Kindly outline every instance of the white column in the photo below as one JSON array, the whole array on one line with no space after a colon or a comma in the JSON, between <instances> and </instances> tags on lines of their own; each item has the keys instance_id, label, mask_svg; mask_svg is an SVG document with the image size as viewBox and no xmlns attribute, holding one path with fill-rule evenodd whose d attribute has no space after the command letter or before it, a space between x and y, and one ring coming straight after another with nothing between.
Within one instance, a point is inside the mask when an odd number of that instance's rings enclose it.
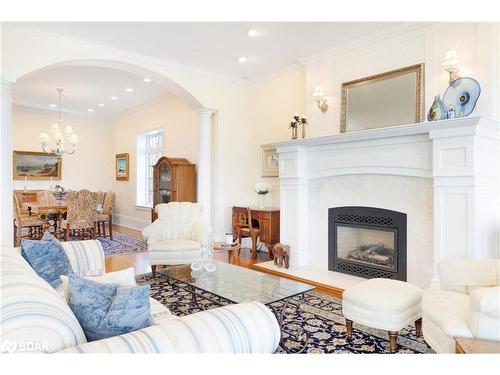
<instances>
[{"instance_id":1,"label":"white column","mask_svg":"<svg viewBox=\"0 0 500 375\"><path fill-rule=\"evenodd\" d=\"M13 190L12 175L12 105L11 103L13 83L2 78L1 83L1 112L0 135L0 227L0 245L8 247L13 245L13 199L12 194Z\"/></svg>"},{"instance_id":2,"label":"white column","mask_svg":"<svg viewBox=\"0 0 500 375\"><path fill-rule=\"evenodd\" d=\"M280 196L280 242L290 246L290 264L293 266L305 266L309 264L309 233L308 188L306 158L306 154L305 149L299 146L288 146L283 147L278 147L279 158Z\"/></svg>"},{"instance_id":3,"label":"white column","mask_svg":"<svg viewBox=\"0 0 500 375\"><path fill-rule=\"evenodd\" d=\"M211 122L212 116L215 111L211 109L202 108L197 111L199 118L199 125L200 129L199 136L199 153L197 169L197 201L203 205L203 216L209 223L211 220L211 198L212 172L211 168L212 164L212 127Z\"/></svg>"},{"instance_id":4,"label":"white column","mask_svg":"<svg viewBox=\"0 0 500 375\"><path fill-rule=\"evenodd\" d=\"M444 259L475 259L498 258L500 254L500 212L498 211L500 190L500 133L498 123L482 117L473 117L456 120L453 127L430 130L429 135L433 143L434 210L434 281L437 281L437 264Z\"/></svg>"}]
</instances>

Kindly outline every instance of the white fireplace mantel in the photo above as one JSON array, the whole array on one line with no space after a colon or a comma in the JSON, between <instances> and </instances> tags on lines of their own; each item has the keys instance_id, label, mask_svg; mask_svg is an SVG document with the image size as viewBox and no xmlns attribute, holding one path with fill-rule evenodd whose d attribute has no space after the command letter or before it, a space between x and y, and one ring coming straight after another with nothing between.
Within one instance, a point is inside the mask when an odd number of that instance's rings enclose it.
<instances>
[{"instance_id":1,"label":"white fireplace mantel","mask_svg":"<svg viewBox=\"0 0 500 375\"><path fill-rule=\"evenodd\" d=\"M309 265L309 236L319 235L309 225L309 184L311 180L341 175L388 175L432 179L434 235L433 244L434 268L439 260L446 258L483 258L500 257L499 241L500 221L500 124L488 118L479 116L354 132L322 137L278 142L274 143L279 154L280 199L281 213L281 241L291 246L291 265L296 266Z\"/></svg>"}]
</instances>

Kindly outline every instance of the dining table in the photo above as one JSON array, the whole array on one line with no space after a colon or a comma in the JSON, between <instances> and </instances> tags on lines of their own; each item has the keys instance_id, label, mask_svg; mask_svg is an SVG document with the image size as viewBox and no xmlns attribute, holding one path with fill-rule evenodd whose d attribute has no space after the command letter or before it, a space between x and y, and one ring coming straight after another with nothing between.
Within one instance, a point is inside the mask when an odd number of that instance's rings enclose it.
<instances>
[{"instance_id":1,"label":"dining table","mask_svg":"<svg viewBox=\"0 0 500 375\"><path fill-rule=\"evenodd\" d=\"M62 238L62 232L59 223L64 218L67 211L67 204L63 202L64 203L51 203L25 202L22 207L27 210L28 216L37 215L40 219L44 220L46 224L44 226L43 230L48 231L52 234L58 238Z\"/></svg>"}]
</instances>

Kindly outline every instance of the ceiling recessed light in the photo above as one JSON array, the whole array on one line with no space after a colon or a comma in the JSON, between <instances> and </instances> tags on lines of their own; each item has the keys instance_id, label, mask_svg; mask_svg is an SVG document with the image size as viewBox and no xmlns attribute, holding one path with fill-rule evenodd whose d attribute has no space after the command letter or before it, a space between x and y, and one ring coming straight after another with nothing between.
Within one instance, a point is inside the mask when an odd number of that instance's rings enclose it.
<instances>
[{"instance_id":1,"label":"ceiling recessed light","mask_svg":"<svg viewBox=\"0 0 500 375\"><path fill-rule=\"evenodd\" d=\"M50 106L49 107L53 108L57 107L57 105L52 103L48 105Z\"/></svg>"},{"instance_id":2,"label":"ceiling recessed light","mask_svg":"<svg viewBox=\"0 0 500 375\"><path fill-rule=\"evenodd\" d=\"M259 35L259 31L256 29L249 29L247 33L249 37L255 37Z\"/></svg>"},{"instance_id":3,"label":"ceiling recessed light","mask_svg":"<svg viewBox=\"0 0 500 375\"><path fill-rule=\"evenodd\" d=\"M89 107L88 112L94 112L94 109L90 108Z\"/></svg>"},{"instance_id":4,"label":"ceiling recessed light","mask_svg":"<svg viewBox=\"0 0 500 375\"><path fill-rule=\"evenodd\" d=\"M143 82L144 81L146 83L150 83L153 81L149 78L144 78Z\"/></svg>"},{"instance_id":5,"label":"ceiling recessed light","mask_svg":"<svg viewBox=\"0 0 500 375\"><path fill-rule=\"evenodd\" d=\"M130 93L134 92L134 89L132 88L126 88L125 91Z\"/></svg>"},{"instance_id":6,"label":"ceiling recessed light","mask_svg":"<svg viewBox=\"0 0 500 375\"><path fill-rule=\"evenodd\" d=\"M110 99L115 101L118 100L118 97L114 96L111 96Z\"/></svg>"},{"instance_id":7,"label":"ceiling recessed light","mask_svg":"<svg viewBox=\"0 0 500 375\"><path fill-rule=\"evenodd\" d=\"M104 105L104 103L98 103L99 108L100 107L103 107Z\"/></svg>"},{"instance_id":8,"label":"ceiling recessed light","mask_svg":"<svg viewBox=\"0 0 500 375\"><path fill-rule=\"evenodd\" d=\"M238 62L243 63L247 62L248 60L249 59L245 56L241 56L238 58Z\"/></svg>"}]
</instances>

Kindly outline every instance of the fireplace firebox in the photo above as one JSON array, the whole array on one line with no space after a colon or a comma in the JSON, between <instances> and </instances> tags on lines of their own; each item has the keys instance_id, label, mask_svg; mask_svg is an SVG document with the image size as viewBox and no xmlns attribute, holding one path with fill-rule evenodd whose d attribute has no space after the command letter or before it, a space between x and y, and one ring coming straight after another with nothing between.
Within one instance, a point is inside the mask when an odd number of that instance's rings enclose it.
<instances>
[{"instance_id":1,"label":"fireplace firebox","mask_svg":"<svg viewBox=\"0 0 500 375\"><path fill-rule=\"evenodd\" d=\"M329 270L345 273L367 278L386 278L406 281L407 276L406 263L406 241L407 219L404 213L379 208L369 207L348 206L329 208L329 258Z\"/></svg>"}]
</instances>

